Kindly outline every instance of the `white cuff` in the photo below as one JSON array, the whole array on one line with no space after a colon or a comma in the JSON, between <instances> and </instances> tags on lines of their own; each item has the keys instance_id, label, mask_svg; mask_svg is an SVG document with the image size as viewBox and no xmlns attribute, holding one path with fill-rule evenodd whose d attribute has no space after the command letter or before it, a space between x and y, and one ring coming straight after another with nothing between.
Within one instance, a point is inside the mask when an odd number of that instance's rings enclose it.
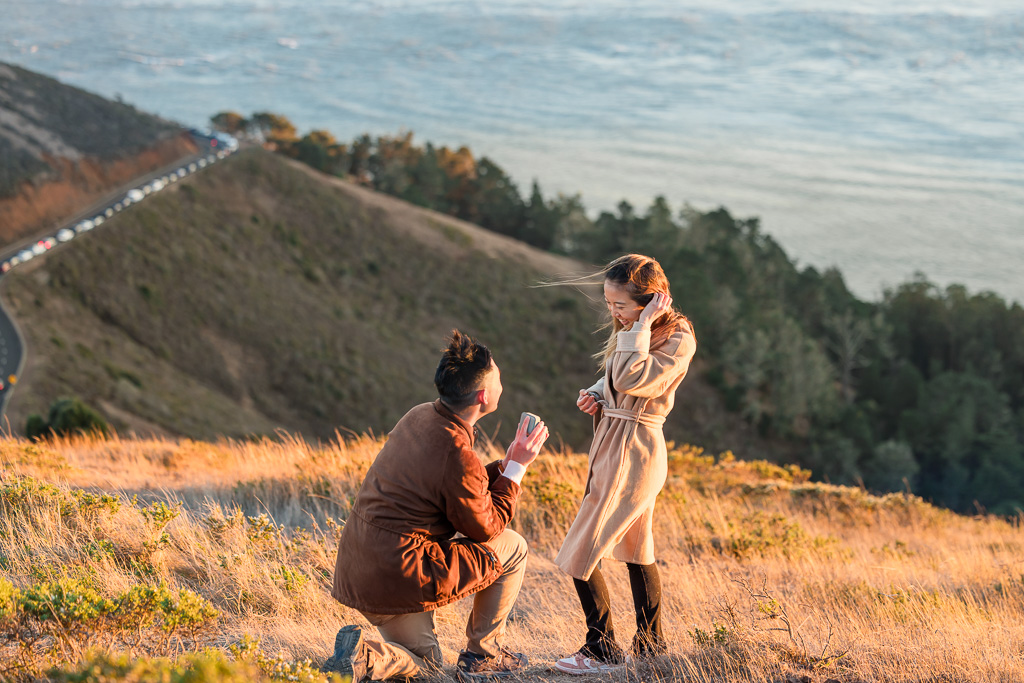
<instances>
[{"instance_id":1,"label":"white cuff","mask_svg":"<svg viewBox=\"0 0 1024 683\"><path fill-rule=\"evenodd\" d=\"M521 484L521 481L526 471L526 466L515 461L510 460L506 465L502 474L517 484Z\"/></svg>"},{"instance_id":2,"label":"white cuff","mask_svg":"<svg viewBox=\"0 0 1024 683\"><path fill-rule=\"evenodd\" d=\"M616 351L629 352L629 353L638 352L645 353L649 352L651 337L651 329L644 327L640 327L635 330L625 331L620 331L617 336L616 343Z\"/></svg>"}]
</instances>

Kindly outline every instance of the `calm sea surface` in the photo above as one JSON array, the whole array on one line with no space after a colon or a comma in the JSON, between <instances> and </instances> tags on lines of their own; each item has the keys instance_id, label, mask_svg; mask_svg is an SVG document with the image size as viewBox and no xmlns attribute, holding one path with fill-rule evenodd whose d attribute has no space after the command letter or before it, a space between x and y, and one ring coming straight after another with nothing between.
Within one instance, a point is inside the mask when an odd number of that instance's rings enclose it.
<instances>
[{"instance_id":1,"label":"calm sea surface","mask_svg":"<svg viewBox=\"0 0 1024 683\"><path fill-rule=\"evenodd\" d=\"M626 199L642 210L660 193L678 208L686 201L702 209L723 205L739 216L756 216L800 264L839 267L856 293L871 299L920 270L940 285L958 282L1024 302L1024 8L1020 0L643 0L628 3L603 0L405 0L0 0L0 58L188 124L202 125L217 110L272 111L287 115L300 129L327 128L340 139L413 130L420 141L468 146L504 166L525 190L536 177L547 194L579 192L594 213Z\"/></svg>"}]
</instances>

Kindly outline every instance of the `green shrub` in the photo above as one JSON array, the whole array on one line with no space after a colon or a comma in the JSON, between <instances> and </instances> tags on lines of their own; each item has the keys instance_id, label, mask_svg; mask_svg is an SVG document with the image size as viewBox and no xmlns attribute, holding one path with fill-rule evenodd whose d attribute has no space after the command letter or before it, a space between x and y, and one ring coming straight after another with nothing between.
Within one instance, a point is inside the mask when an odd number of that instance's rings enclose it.
<instances>
[{"instance_id":1,"label":"green shrub","mask_svg":"<svg viewBox=\"0 0 1024 683\"><path fill-rule=\"evenodd\" d=\"M732 556L741 560L757 556L780 555L786 557L800 556L811 550L827 550L836 543L835 538L810 535L798 522L790 520L781 514L769 514L757 511L736 520L726 520L726 530L724 536L715 536L710 539L711 547L723 554ZM710 531L715 527L709 522L705 522Z\"/></svg>"},{"instance_id":2,"label":"green shrub","mask_svg":"<svg viewBox=\"0 0 1024 683\"><path fill-rule=\"evenodd\" d=\"M45 421L37 414L30 415L26 423L26 437L33 440L44 438L51 434L59 436L79 434L99 433L103 435L109 435L109 425L100 413L77 398L63 398L55 401L51 404L48 415L49 419Z\"/></svg>"},{"instance_id":3,"label":"green shrub","mask_svg":"<svg viewBox=\"0 0 1024 683\"><path fill-rule=\"evenodd\" d=\"M734 638L735 634L730 631L725 625L715 623L708 631L696 626L687 633L697 647L712 647L724 645Z\"/></svg>"},{"instance_id":4,"label":"green shrub","mask_svg":"<svg viewBox=\"0 0 1024 683\"><path fill-rule=\"evenodd\" d=\"M49 432L49 424L43 419L41 415L33 413L27 418L25 430L26 437L31 440L37 440L46 436Z\"/></svg>"},{"instance_id":5,"label":"green shrub","mask_svg":"<svg viewBox=\"0 0 1024 683\"><path fill-rule=\"evenodd\" d=\"M337 674L326 675L319 672L308 659L292 663L279 656L271 656L262 651L257 642L247 638L241 644L229 646L230 654L211 648L204 651L175 658L135 658L125 654L115 654L93 651L71 666L51 669L47 677L56 683L91 683L159 681L166 683L248 683L256 681L287 681L299 683L321 683L328 680L337 683L343 679Z\"/></svg>"},{"instance_id":6,"label":"green shrub","mask_svg":"<svg viewBox=\"0 0 1024 683\"><path fill-rule=\"evenodd\" d=\"M538 539L552 532L560 538L575 517L582 494L573 484L553 477L534 477L525 479L523 483L523 497L515 522L517 530L532 538Z\"/></svg>"},{"instance_id":7,"label":"green shrub","mask_svg":"<svg viewBox=\"0 0 1024 683\"><path fill-rule=\"evenodd\" d=\"M245 683L262 679L259 670L252 662L231 661L221 652L210 650L198 655L185 656L173 660L164 658L151 658L137 659L124 654L92 653L71 667L51 670L47 674L51 680L61 683L105 683L115 681L160 681L164 683Z\"/></svg>"},{"instance_id":8,"label":"green shrub","mask_svg":"<svg viewBox=\"0 0 1024 683\"><path fill-rule=\"evenodd\" d=\"M83 433L99 432L106 436L109 432L109 428L105 419L96 411L77 398L64 398L56 401L50 406L49 419L50 429L58 435L65 435L75 433Z\"/></svg>"},{"instance_id":9,"label":"green shrub","mask_svg":"<svg viewBox=\"0 0 1024 683\"><path fill-rule=\"evenodd\" d=\"M4 578L0 578L0 624L4 624L4 621L14 616L16 612L16 590L11 582Z\"/></svg>"},{"instance_id":10,"label":"green shrub","mask_svg":"<svg viewBox=\"0 0 1024 683\"><path fill-rule=\"evenodd\" d=\"M123 650L131 654L163 655L183 649L196 649L220 615L209 602L194 592L184 589L174 592L163 582L155 586L136 585L113 597L103 596L89 578L63 576L53 580L42 580L20 590L5 580L0 580L0 641L16 646L12 664L31 678L44 667L44 662L56 656L65 659L76 658L85 645Z\"/></svg>"}]
</instances>

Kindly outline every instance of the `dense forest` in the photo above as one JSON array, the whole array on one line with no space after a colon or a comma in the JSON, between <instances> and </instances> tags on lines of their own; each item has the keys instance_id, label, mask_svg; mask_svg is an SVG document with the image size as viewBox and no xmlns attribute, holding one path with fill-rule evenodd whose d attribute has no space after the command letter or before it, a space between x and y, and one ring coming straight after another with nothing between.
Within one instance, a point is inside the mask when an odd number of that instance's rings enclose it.
<instances>
[{"instance_id":1,"label":"dense forest","mask_svg":"<svg viewBox=\"0 0 1024 683\"><path fill-rule=\"evenodd\" d=\"M877 492L906 489L957 511L1015 514L1024 507L1024 308L989 292L971 293L957 284L941 290L922 275L886 292L880 302L861 301L848 290L839 271L797 266L754 218L738 219L723 208L702 213L686 205L676 212L662 196L643 211L625 202L591 220L578 196L545 197L536 181L525 194L494 160L474 157L469 149L414 145L412 133L340 142L323 130L300 136L287 118L260 112L247 119L229 111L212 117L213 126L231 133L252 136L309 165L425 207L441 211L542 248L593 263L603 263L627 251L655 256L666 269L677 301L694 323L710 379L721 392L728 409L739 412L765 435L787 439L798 446L799 463L832 483L861 484Z\"/></svg>"}]
</instances>

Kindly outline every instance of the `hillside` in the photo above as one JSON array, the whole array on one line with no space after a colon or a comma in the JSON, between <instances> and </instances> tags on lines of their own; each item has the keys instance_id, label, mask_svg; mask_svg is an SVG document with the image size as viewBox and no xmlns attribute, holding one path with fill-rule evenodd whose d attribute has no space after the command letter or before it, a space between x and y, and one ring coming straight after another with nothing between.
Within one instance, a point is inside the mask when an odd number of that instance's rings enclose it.
<instances>
[{"instance_id":1,"label":"hillside","mask_svg":"<svg viewBox=\"0 0 1024 683\"><path fill-rule=\"evenodd\" d=\"M329 597L338 537L356 491L381 442L362 438L315 446L298 440L211 444L193 441L84 439L35 444L9 438L0 446L0 595L0 679L22 682L55 665L49 681L161 680L204 683L263 680L324 681L317 672L341 624L367 622ZM807 483L807 471L704 455L690 447L669 452L669 478L654 519L669 653L602 679L610 682L683 680L707 683L914 683L1014 681L1024 680L1020 528L997 518L957 516L904 494L874 497L859 489ZM508 645L527 654L531 664L522 680L566 682L572 678L549 671L550 662L579 648L585 629L571 582L552 562L586 484L586 455L546 452L528 471L514 525L532 547L525 581L508 629ZM437 629L449 672L463 643L468 600L437 611ZM611 561L605 566L620 643L633 636L627 572ZM191 653L208 648L174 668L149 656Z\"/></svg>"},{"instance_id":2,"label":"hillside","mask_svg":"<svg viewBox=\"0 0 1024 683\"><path fill-rule=\"evenodd\" d=\"M123 212L103 226L5 278L4 294L27 337L28 365L7 412L17 432L30 412L44 412L53 399L74 393L99 409L119 429L202 437L268 434L279 428L317 438L330 438L337 429L385 433L410 406L433 398L432 376L444 335L455 326L478 336L495 351L506 389L498 414L482 425L490 433L501 425L504 435L525 408L541 414L568 444L585 446L591 425L574 407L576 391L596 378L590 355L599 345L600 310L583 294L567 287L532 287L544 278L581 272L586 266L530 248L522 243L320 174L258 149L246 151ZM666 433L672 438L740 447L744 432L710 418L718 399L693 373Z\"/></svg>"},{"instance_id":3,"label":"hillside","mask_svg":"<svg viewBox=\"0 0 1024 683\"><path fill-rule=\"evenodd\" d=\"M197 150L192 139L178 126L119 102L114 102L13 65L0 63L0 244L9 244L51 224L55 220L71 216L110 190L147 171L155 170Z\"/></svg>"}]
</instances>

